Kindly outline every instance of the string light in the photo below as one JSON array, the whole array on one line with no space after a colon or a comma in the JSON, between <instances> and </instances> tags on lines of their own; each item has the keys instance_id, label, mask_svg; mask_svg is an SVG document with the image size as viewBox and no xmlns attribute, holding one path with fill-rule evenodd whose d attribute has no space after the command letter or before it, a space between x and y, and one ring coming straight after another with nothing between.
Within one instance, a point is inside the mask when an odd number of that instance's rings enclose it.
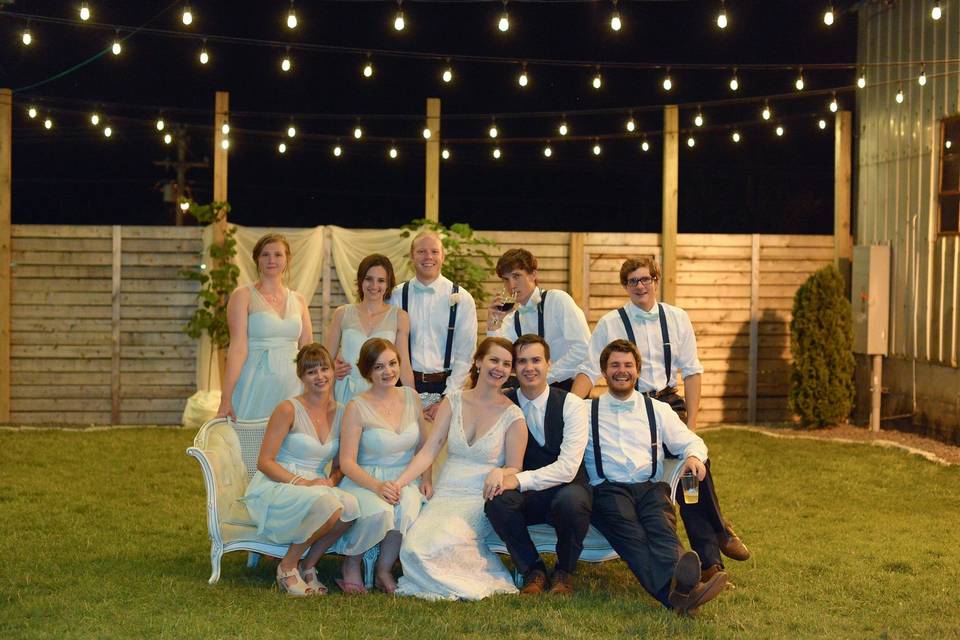
<instances>
[{"instance_id":1,"label":"string light","mask_svg":"<svg viewBox=\"0 0 960 640\"><path fill-rule=\"evenodd\" d=\"M287 14L286 21L286 25L290 30L296 29L299 23L294 7L294 2L291 0L289 9Z\"/></svg>"},{"instance_id":2,"label":"string light","mask_svg":"<svg viewBox=\"0 0 960 640\"><path fill-rule=\"evenodd\" d=\"M230 140L227 138L225 138L221 140L221 144L220 145L223 150L228 150L230 146Z\"/></svg>"},{"instance_id":3,"label":"string light","mask_svg":"<svg viewBox=\"0 0 960 640\"><path fill-rule=\"evenodd\" d=\"M897 93L895 97L895 101L899 104L902 104L904 101L904 96L902 88L899 88Z\"/></svg>"},{"instance_id":4,"label":"string light","mask_svg":"<svg viewBox=\"0 0 960 640\"><path fill-rule=\"evenodd\" d=\"M206 48L206 39L204 39L202 47L199 56L199 62L203 65L208 64L209 60L209 56L208 52Z\"/></svg>"},{"instance_id":5,"label":"string light","mask_svg":"<svg viewBox=\"0 0 960 640\"><path fill-rule=\"evenodd\" d=\"M287 130L287 135L289 138L293 138L296 136L297 132L295 125L291 123L288 127Z\"/></svg>"},{"instance_id":6,"label":"string light","mask_svg":"<svg viewBox=\"0 0 960 640\"><path fill-rule=\"evenodd\" d=\"M648 152L650 148L650 144L649 143L645 138L641 143L640 147L643 152Z\"/></svg>"},{"instance_id":7,"label":"string light","mask_svg":"<svg viewBox=\"0 0 960 640\"><path fill-rule=\"evenodd\" d=\"M770 120L772 113L771 108L770 110L769 104L765 103L764 107L761 113L762 118L766 121Z\"/></svg>"},{"instance_id":8,"label":"string light","mask_svg":"<svg viewBox=\"0 0 960 640\"><path fill-rule=\"evenodd\" d=\"M613 12L610 19L610 28L615 32L619 32L622 28L622 22L621 17L617 8L618 0L612 0L613 8Z\"/></svg>"},{"instance_id":9,"label":"string light","mask_svg":"<svg viewBox=\"0 0 960 640\"><path fill-rule=\"evenodd\" d=\"M503 10L499 18L497 26L500 32L506 32L510 29L510 24L509 15L507 9L508 0L504 0L503 5Z\"/></svg>"},{"instance_id":10,"label":"string light","mask_svg":"<svg viewBox=\"0 0 960 640\"><path fill-rule=\"evenodd\" d=\"M699 111L699 106L698 108L698 112L694 118L694 122L695 126L700 127L702 127L704 123L704 119L701 111Z\"/></svg>"},{"instance_id":11,"label":"string light","mask_svg":"<svg viewBox=\"0 0 960 640\"><path fill-rule=\"evenodd\" d=\"M37 117L38 113L37 108L33 106L29 107L27 112L28 116L30 119L34 119Z\"/></svg>"},{"instance_id":12,"label":"string light","mask_svg":"<svg viewBox=\"0 0 960 640\"><path fill-rule=\"evenodd\" d=\"M290 48L287 46L285 54L281 60L280 68L284 72L289 72L292 68L292 61L290 55Z\"/></svg>"},{"instance_id":13,"label":"string light","mask_svg":"<svg viewBox=\"0 0 960 640\"><path fill-rule=\"evenodd\" d=\"M861 72L857 80L857 86L860 90L866 87L866 83L865 70L861 69Z\"/></svg>"},{"instance_id":14,"label":"string light","mask_svg":"<svg viewBox=\"0 0 960 640\"><path fill-rule=\"evenodd\" d=\"M79 16L82 21L86 21L90 19L91 13L87 3L82 1L79 12Z\"/></svg>"},{"instance_id":15,"label":"string light","mask_svg":"<svg viewBox=\"0 0 960 640\"><path fill-rule=\"evenodd\" d=\"M526 63L523 63L520 74L518 75L517 82L520 87L525 87L529 84L529 79L526 66Z\"/></svg>"},{"instance_id":16,"label":"string light","mask_svg":"<svg viewBox=\"0 0 960 640\"><path fill-rule=\"evenodd\" d=\"M734 130L731 135L731 138L734 143L739 144L742 138L740 131Z\"/></svg>"},{"instance_id":17,"label":"string light","mask_svg":"<svg viewBox=\"0 0 960 640\"><path fill-rule=\"evenodd\" d=\"M829 104L829 109L832 113L836 113L839 108L839 104L835 92L832 96L831 102Z\"/></svg>"},{"instance_id":18,"label":"string light","mask_svg":"<svg viewBox=\"0 0 960 640\"><path fill-rule=\"evenodd\" d=\"M45 119L43 123L44 128L48 130L52 129L53 126L53 122L50 116L48 115Z\"/></svg>"},{"instance_id":19,"label":"string light","mask_svg":"<svg viewBox=\"0 0 960 640\"><path fill-rule=\"evenodd\" d=\"M562 121L558 127L558 131L559 135L564 136L568 134L569 130L568 126L566 122L567 121Z\"/></svg>"},{"instance_id":20,"label":"string light","mask_svg":"<svg viewBox=\"0 0 960 640\"><path fill-rule=\"evenodd\" d=\"M827 26L832 26L834 23L835 17L833 5L831 4L824 13L823 18L823 23Z\"/></svg>"},{"instance_id":21,"label":"string light","mask_svg":"<svg viewBox=\"0 0 960 640\"><path fill-rule=\"evenodd\" d=\"M180 209L185 212L189 210L190 206L190 202L186 200L182 200L179 205ZM206 269L206 264L201 263L200 267L203 271Z\"/></svg>"},{"instance_id":22,"label":"string light","mask_svg":"<svg viewBox=\"0 0 960 640\"><path fill-rule=\"evenodd\" d=\"M824 130L825 130L827 126L827 122L825 119L821 118L820 120L819 118L818 125L819 129Z\"/></svg>"},{"instance_id":23,"label":"string light","mask_svg":"<svg viewBox=\"0 0 960 640\"><path fill-rule=\"evenodd\" d=\"M396 147L392 146L391 146L388 152L389 157L392 159L396 159L398 156L398 151Z\"/></svg>"},{"instance_id":24,"label":"string light","mask_svg":"<svg viewBox=\"0 0 960 640\"><path fill-rule=\"evenodd\" d=\"M488 131L488 133L489 137L494 139L498 137L499 133L498 129L495 123L496 122L492 123Z\"/></svg>"},{"instance_id":25,"label":"string light","mask_svg":"<svg viewBox=\"0 0 960 640\"><path fill-rule=\"evenodd\" d=\"M952 141L950 140L946 140L944 145L946 149L951 149L952 145Z\"/></svg>"},{"instance_id":26,"label":"string light","mask_svg":"<svg viewBox=\"0 0 960 640\"><path fill-rule=\"evenodd\" d=\"M193 19L193 15L189 4L185 4L181 17L182 23L186 26L192 25Z\"/></svg>"},{"instance_id":27,"label":"string light","mask_svg":"<svg viewBox=\"0 0 960 640\"><path fill-rule=\"evenodd\" d=\"M802 67L801 67L797 78L795 82L795 87L797 91L802 91L805 86Z\"/></svg>"},{"instance_id":28,"label":"string light","mask_svg":"<svg viewBox=\"0 0 960 640\"><path fill-rule=\"evenodd\" d=\"M108 126L105 126L103 130L103 135L107 138L113 137L112 136L113 132L112 127Z\"/></svg>"},{"instance_id":29,"label":"string light","mask_svg":"<svg viewBox=\"0 0 960 640\"><path fill-rule=\"evenodd\" d=\"M733 75L729 82L729 86L730 90L735 92L738 91L740 86L737 74L737 70L738 69L734 68Z\"/></svg>"},{"instance_id":30,"label":"string light","mask_svg":"<svg viewBox=\"0 0 960 640\"><path fill-rule=\"evenodd\" d=\"M696 142L695 138L691 135L690 135L687 140L687 145L689 148L693 148L695 146Z\"/></svg>"},{"instance_id":31,"label":"string light","mask_svg":"<svg viewBox=\"0 0 960 640\"><path fill-rule=\"evenodd\" d=\"M595 141L595 142L592 148L592 152L595 156L599 156L602 152L602 148L599 143Z\"/></svg>"},{"instance_id":32,"label":"string light","mask_svg":"<svg viewBox=\"0 0 960 640\"><path fill-rule=\"evenodd\" d=\"M453 73L452 68L449 63L449 58L447 64L442 73L441 77L444 83L450 83L453 78Z\"/></svg>"},{"instance_id":33,"label":"string light","mask_svg":"<svg viewBox=\"0 0 960 640\"><path fill-rule=\"evenodd\" d=\"M173 139L172 135L170 133L166 133L163 137L163 140L166 145L168 145L172 143Z\"/></svg>"},{"instance_id":34,"label":"string light","mask_svg":"<svg viewBox=\"0 0 960 640\"><path fill-rule=\"evenodd\" d=\"M428 127L424 127L423 131L422 129L422 134L423 138L429 140L432 136L432 132L430 128Z\"/></svg>"},{"instance_id":35,"label":"string light","mask_svg":"<svg viewBox=\"0 0 960 640\"><path fill-rule=\"evenodd\" d=\"M338 144L337 144L333 147L332 152L335 157L339 157L341 156L343 152L342 147Z\"/></svg>"},{"instance_id":36,"label":"string light","mask_svg":"<svg viewBox=\"0 0 960 640\"><path fill-rule=\"evenodd\" d=\"M775 132L778 137L782 137L784 135L785 131L784 127L782 125L778 125L775 130Z\"/></svg>"},{"instance_id":37,"label":"string light","mask_svg":"<svg viewBox=\"0 0 960 640\"><path fill-rule=\"evenodd\" d=\"M673 87L672 79L671 78L669 69L668 67L667 73L662 82L662 87L664 91L670 91Z\"/></svg>"},{"instance_id":38,"label":"string light","mask_svg":"<svg viewBox=\"0 0 960 640\"><path fill-rule=\"evenodd\" d=\"M630 116L625 125L627 131L631 133L635 131L636 127L636 122L634 118Z\"/></svg>"},{"instance_id":39,"label":"string light","mask_svg":"<svg viewBox=\"0 0 960 640\"><path fill-rule=\"evenodd\" d=\"M156 122L155 125L157 130L159 131L163 131L165 127L165 123L162 117L159 117Z\"/></svg>"},{"instance_id":40,"label":"string light","mask_svg":"<svg viewBox=\"0 0 960 640\"><path fill-rule=\"evenodd\" d=\"M927 78L925 72L924 66L922 63L921 66L920 73L918 77L918 84L921 86L925 86L927 83Z\"/></svg>"},{"instance_id":41,"label":"string light","mask_svg":"<svg viewBox=\"0 0 960 640\"><path fill-rule=\"evenodd\" d=\"M100 119L101 119L98 113L95 112L90 115L90 121L91 125L95 126L99 125Z\"/></svg>"},{"instance_id":42,"label":"string light","mask_svg":"<svg viewBox=\"0 0 960 640\"><path fill-rule=\"evenodd\" d=\"M543 153L544 157L549 158L553 155L552 148L551 148L549 144L548 144L543 148Z\"/></svg>"},{"instance_id":43,"label":"string light","mask_svg":"<svg viewBox=\"0 0 960 640\"><path fill-rule=\"evenodd\" d=\"M598 69L592 80L592 86L595 90L599 90L602 86L603 82L602 77L598 67Z\"/></svg>"},{"instance_id":44,"label":"string light","mask_svg":"<svg viewBox=\"0 0 960 640\"><path fill-rule=\"evenodd\" d=\"M493 158L498 160L500 159L502 155L501 151L498 147L494 147L493 151L492 152L492 156Z\"/></svg>"},{"instance_id":45,"label":"string light","mask_svg":"<svg viewBox=\"0 0 960 640\"><path fill-rule=\"evenodd\" d=\"M30 46L32 44L33 38L29 27L26 27L22 33L21 38L22 44L26 46Z\"/></svg>"},{"instance_id":46,"label":"string light","mask_svg":"<svg viewBox=\"0 0 960 640\"><path fill-rule=\"evenodd\" d=\"M119 31L117 31L113 42L111 46L111 52L116 56L120 55L122 51L122 47L119 35Z\"/></svg>"},{"instance_id":47,"label":"string light","mask_svg":"<svg viewBox=\"0 0 960 640\"><path fill-rule=\"evenodd\" d=\"M372 77L374 70L372 63L373 62L368 59L362 69L362 75L366 78Z\"/></svg>"},{"instance_id":48,"label":"string light","mask_svg":"<svg viewBox=\"0 0 960 640\"><path fill-rule=\"evenodd\" d=\"M449 149L444 148L441 152L441 156L443 160L449 160L451 156Z\"/></svg>"},{"instance_id":49,"label":"string light","mask_svg":"<svg viewBox=\"0 0 960 640\"><path fill-rule=\"evenodd\" d=\"M717 26L721 29L725 29L728 25L728 18L726 13L724 4L724 0L721 0L721 5L720 10L717 16L716 21Z\"/></svg>"},{"instance_id":50,"label":"string light","mask_svg":"<svg viewBox=\"0 0 960 640\"><path fill-rule=\"evenodd\" d=\"M224 122L221 126L221 132L224 136L229 134L231 129L229 124L228 122Z\"/></svg>"},{"instance_id":51,"label":"string light","mask_svg":"<svg viewBox=\"0 0 960 640\"><path fill-rule=\"evenodd\" d=\"M936 2L931 10L931 18L935 21L940 20L942 16L942 10L940 2Z\"/></svg>"},{"instance_id":52,"label":"string light","mask_svg":"<svg viewBox=\"0 0 960 640\"><path fill-rule=\"evenodd\" d=\"M363 131L361 126L357 125L354 129L353 131L353 135L356 140L360 140L361 139L363 135Z\"/></svg>"},{"instance_id":53,"label":"string light","mask_svg":"<svg viewBox=\"0 0 960 640\"><path fill-rule=\"evenodd\" d=\"M405 22L404 15L402 9L402 0L397 0L398 9L394 21L393 26L396 31L403 31L405 27Z\"/></svg>"},{"instance_id":54,"label":"string light","mask_svg":"<svg viewBox=\"0 0 960 640\"><path fill-rule=\"evenodd\" d=\"M277 149L278 151L281 155L285 154L287 150L287 146L285 142L280 142L278 145Z\"/></svg>"}]
</instances>

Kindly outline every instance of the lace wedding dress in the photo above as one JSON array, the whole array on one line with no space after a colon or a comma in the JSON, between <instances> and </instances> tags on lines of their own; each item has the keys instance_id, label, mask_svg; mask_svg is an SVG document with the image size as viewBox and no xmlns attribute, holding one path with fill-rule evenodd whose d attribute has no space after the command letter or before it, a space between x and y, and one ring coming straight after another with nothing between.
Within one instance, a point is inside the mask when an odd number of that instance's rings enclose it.
<instances>
[{"instance_id":1,"label":"lace wedding dress","mask_svg":"<svg viewBox=\"0 0 960 640\"><path fill-rule=\"evenodd\" d=\"M461 395L457 392L447 396L451 404L452 413L448 437L448 457L437 484L435 493L403 540L400 556L403 572L397 591L397 595L411 595L428 599L450 599L479 600L494 594L518 592L510 576L497 555L488 549L485 540L492 528L484 512L483 481L492 468L503 466L505 459L505 436L508 426L524 416L519 408L512 404L504 410L493 427L471 445L467 444L463 428Z\"/></svg>"}]
</instances>

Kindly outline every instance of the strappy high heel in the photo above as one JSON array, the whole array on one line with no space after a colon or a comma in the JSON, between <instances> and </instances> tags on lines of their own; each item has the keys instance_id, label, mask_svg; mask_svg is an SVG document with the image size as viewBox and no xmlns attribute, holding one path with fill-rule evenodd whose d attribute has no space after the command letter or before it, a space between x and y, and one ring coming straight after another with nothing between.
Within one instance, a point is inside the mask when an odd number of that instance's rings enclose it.
<instances>
[{"instance_id":1,"label":"strappy high heel","mask_svg":"<svg viewBox=\"0 0 960 640\"><path fill-rule=\"evenodd\" d=\"M305 584L314 591L312 595L326 595L328 591L327 587L321 582L318 580L316 566L308 569L303 569L302 565L297 565Z\"/></svg>"},{"instance_id":2,"label":"strappy high heel","mask_svg":"<svg viewBox=\"0 0 960 640\"><path fill-rule=\"evenodd\" d=\"M290 597L306 597L314 594L314 592L301 576L297 568L285 572L279 564L277 568L276 578L277 584L279 589ZM295 578L292 584L287 583L288 578Z\"/></svg>"}]
</instances>

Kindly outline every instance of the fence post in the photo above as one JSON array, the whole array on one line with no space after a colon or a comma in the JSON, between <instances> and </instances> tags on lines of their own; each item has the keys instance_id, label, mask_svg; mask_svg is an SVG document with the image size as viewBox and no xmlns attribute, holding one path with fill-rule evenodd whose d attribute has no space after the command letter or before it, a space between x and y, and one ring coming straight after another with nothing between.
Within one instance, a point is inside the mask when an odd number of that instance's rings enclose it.
<instances>
[{"instance_id":1,"label":"fence post","mask_svg":"<svg viewBox=\"0 0 960 640\"><path fill-rule=\"evenodd\" d=\"M11 209L12 187L12 90L3 87L0 91L0 423L10 422L11 416L11 339L12 275L11 271L12 251Z\"/></svg>"},{"instance_id":2,"label":"fence post","mask_svg":"<svg viewBox=\"0 0 960 640\"><path fill-rule=\"evenodd\" d=\"M118 225L112 225L112 305L111 328L111 424L120 424L121 395L120 370L121 346L120 337L121 303L122 234L122 227Z\"/></svg>"},{"instance_id":3,"label":"fence post","mask_svg":"<svg viewBox=\"0 0 960 640\"><path fill-rule=\"evenodd\" d=\"M679 173L679 134L678 107L674 105L665 105L664 110L663 137L663 182L661 243L663 258L661 268L660 299L670 304L675 304L677 291L676 278L676 257Z\"/></svg>"},{"instance_id":4,"label":"fence post","mask_svg":"<svg viewBox=\"0 0 960 640\"><path fill-rule=\"evenodd\" d=\"M568 258L568 277L571 295L576 303L583 309L587 309L587 292L585 280L585 234L580 232L571 232L569 237Z\"/></svg>"},{"instance_id":5,"label":"fence post","mask_svg":"<svg viewBox=\"0 0 960 640\"><path fill-rule=\"evenodd\" d=\"M213 202L226 202L228 198L228 150L224 148L223 141L229 139L227 135L223 133L223 125L229 122L229 92L217 91L215 95L213 196ZM213 242L220 245L224 240L228 226L227 216L225 212L222 217L214 223L213 236ZM223 384L226 360L226 354L225 350L211 345L215 351L220 375L220 384Z\"/></svg>"},{"instance_id":6,"label":"fence post","mask_svg":"<svg viewBox=\"0 0 960 640\"><path fill-rule=\"evenodd\" d=\"M325 342L326 336L326 330L330 321L330 311L332 276L332 233L329 226L325 226L323 231L324 237L324 249L322 273L322 299L321 316L322 320L321 333L321 343Z\"/></svg>"},{"instance_id":7,"label":"fence post","mask_svg":"<svg viewBox=\"0 0 960 640\"><path fill-rule=\"evenodd\" d=\"M760 234L752 234L751 243L750 313L748 371L748 423L755 424L757 420L758 372L759 328L760 253Z\"/></svg>"},{"instance_id":8,"label":"fence post","mask_svg":"<svg viewBox=\"0 0 960 640\"><path fill-rule=\"evenodd\" d=\"M431 132L430 138L426 140L426 154L425 212L424 217L429 220L439 222L439 184L441 125L440 121L441 103L439 98L427 98L426 107L426 126Z\"/></svg>"},{"instance_id":9,"label":"fence post","mask_svg":"<svg viewBox=\"0 0 960 640\"><path fill-rule=\"evenodd\" d=\"M835 162L834 171L835 175L834 222L834 261L843 276L849 289L851 282L853 239L851 233L852 122L852 112L843 109L836 114L835 125Z\"/></svg>"}]
</instances>

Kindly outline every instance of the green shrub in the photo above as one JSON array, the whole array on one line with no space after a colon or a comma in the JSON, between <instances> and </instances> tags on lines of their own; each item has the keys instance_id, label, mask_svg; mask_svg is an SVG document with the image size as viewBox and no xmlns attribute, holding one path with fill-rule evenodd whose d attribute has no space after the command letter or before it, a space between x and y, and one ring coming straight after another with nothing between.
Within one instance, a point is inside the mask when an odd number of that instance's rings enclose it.
<instances>
[{"instance_id":1,"label":"green shrub","mask_svg":"<svg viewBox=\"0 0 960 640\"><path fill-rule=\"evenodd\" d=\"M792 320L790 324L792 357L790 390L788 398L789 407L806 427L820 427L845 421L853 407L854 391L854 366L851 306L846 297L844 279L833 265L818 270L797 290L794 299Z\"/></svg>"}]
</instances>

